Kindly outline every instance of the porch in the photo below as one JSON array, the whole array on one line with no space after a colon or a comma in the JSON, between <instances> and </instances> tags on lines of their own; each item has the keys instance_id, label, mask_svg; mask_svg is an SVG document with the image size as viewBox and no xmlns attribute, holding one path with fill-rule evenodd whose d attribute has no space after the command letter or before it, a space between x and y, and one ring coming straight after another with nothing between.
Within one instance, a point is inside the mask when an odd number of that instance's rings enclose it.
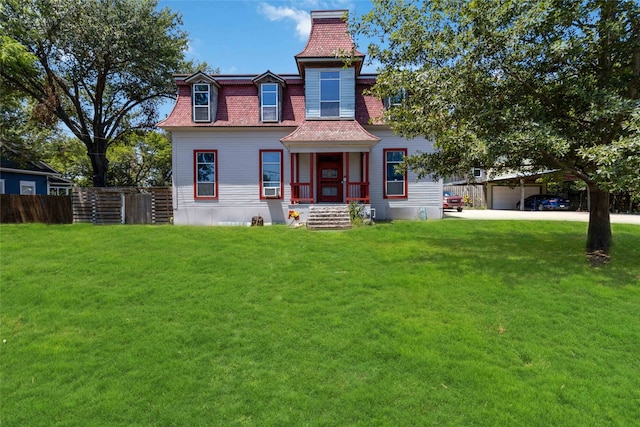
<instances>
[{"instance_id":1,"label":"porch","mask_svg":"<svg viewBox=\"0 0 640 427\"><path fill-rule=\"evenodd\" d=\"M305 120L295 131L280 140L291 154L290 171L291 203L303 203L314 204L319 203L346 204L353 201L370 204L370 151L381 139L368 132L355 120Z\"/></svg>"},{"instance_id":2,"label":"porch","mask_svg":"<svg viewBox=\"0 0 640 427\"><path fill-rule=\"evenodd\" d=\"M342 203L347 204L351 202L370 204L369 152L340 152L338 153L291 153L290 167L291 173L291 204Z\"/></svg>"}]
</instances>

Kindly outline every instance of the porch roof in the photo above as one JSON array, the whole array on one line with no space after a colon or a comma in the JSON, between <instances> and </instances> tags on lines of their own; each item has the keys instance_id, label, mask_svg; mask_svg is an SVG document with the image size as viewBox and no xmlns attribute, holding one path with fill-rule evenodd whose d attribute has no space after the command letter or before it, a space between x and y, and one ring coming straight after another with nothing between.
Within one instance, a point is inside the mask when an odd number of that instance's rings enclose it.
<instances>
[{"instance_id":1,"label":"porch roof","mask_svg":"<svg viewBox=\"0 0 640 427\"><path fill-rule=\"evenodd\" d=\"M291 133L280 140L291 152L311 152L315 151L319 152L328 151L359 151L368 150L379 142L381 139L370 133L361 126L358 121L352 120L306 120L297 128Z\"/></svg>"}]
</instances>

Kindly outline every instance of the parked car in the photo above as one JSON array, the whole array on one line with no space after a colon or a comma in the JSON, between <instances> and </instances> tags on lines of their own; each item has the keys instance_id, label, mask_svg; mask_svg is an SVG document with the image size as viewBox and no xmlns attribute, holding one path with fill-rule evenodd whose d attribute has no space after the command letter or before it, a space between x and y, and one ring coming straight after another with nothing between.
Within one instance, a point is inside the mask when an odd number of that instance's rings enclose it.
<instances>
[{"instance_id":1,"label":"parked car","mask_svg":"<svg viewBox=\"0 0 640 427\"><path fill-rule=\"evenodd\" d=\"M524 210L532 210L536 209L540 211L545 210L569 210L570 205L570 201L559 196L553 195L533 195L524 199ZM516 208L520 210L520 200L516 204Z\"/></svg>"},{"instance_id":2,"label":"parked car","mask_svg":"<svg viewBox=\"0 0 640 427\"><path fill-rule=\"evenodd\" d=\"M443 191L443 209L449 209L456 208L458 212L462 211L464 203L463 198L449 191Z\"/></svg>"}]
</instances>

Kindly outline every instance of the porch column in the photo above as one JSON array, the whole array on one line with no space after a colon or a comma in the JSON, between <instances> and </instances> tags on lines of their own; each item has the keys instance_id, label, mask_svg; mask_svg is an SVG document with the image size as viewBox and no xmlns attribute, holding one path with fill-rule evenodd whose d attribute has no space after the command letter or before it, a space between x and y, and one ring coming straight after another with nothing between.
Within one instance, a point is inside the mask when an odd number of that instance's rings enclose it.
<instances>
[{"instance_id":1,"label":"porch column","mask_svg":"<svg viewBox=\"0 0 640 427\"><path fill-rule=\"evenodd\" d=\"M343 188L345 192L344 201L348 200L350 196L350 186L349 188L350 178L349 174L350 166L350 154L351 153L347 152L343 154L346 158L345 161L345 165L342 167L346 167L346 174L344 175L343 184Z\"/></svg>"},{"instance_id":2,"label":"porch column","mask_svg":"<svg viewBox=\"0 0 640 427\"><path fill-rule=\"evenodd\" d=\"M367 202L369 203L371 202L370 197L370 183L369 170L370 166L369 163L370 153L368 150L365 154L364 165L365 163L365 182L367 183L366 196Z\"/></svg>"},{"instance_id":3,"label":"porch column","mask_svg":"<svg viewBox=\"0 0 640 427\"><path fill-rule=\"evenodd\" d=\"M309 155L309 160L310 180L309 178L310 184L310 192L309 197L314 200L313 201L312 203L314 203L316 199L315 198L314 193L315 195L314 188L315 177L314 168L314 163L315 157L314 153L310 152Z\"/></svg>"}]
</instances>

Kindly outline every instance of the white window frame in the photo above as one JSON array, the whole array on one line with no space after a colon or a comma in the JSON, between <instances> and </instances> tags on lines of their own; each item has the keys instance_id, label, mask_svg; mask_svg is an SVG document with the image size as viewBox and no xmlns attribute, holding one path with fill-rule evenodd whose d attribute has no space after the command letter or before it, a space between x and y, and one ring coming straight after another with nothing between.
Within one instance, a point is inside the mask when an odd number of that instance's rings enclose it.
<instances>
[{"instance_id":1,"label":"white window frame","mask_svg":"<svg viewBox=\"0 0 640 427\"><path fill-rule=\"evenodd\" d=\"M341 105L341 101L340 97L341 91L341 75L339 71L329 70L321 70L319 77L320 105L320 118L336 118L340 117ZM338 83L337 99L327 99L323 98L323 90L322 92L323 81L334 81ZM337 114L333 115L327 115L323 114L323 104L337 104ZM323 77L323 74L326 75L330 73L336 76L328 77Z\"/></svg>"},{"instance_id":2,"label":"white window frame","mask_svg":"<svg viewBox=\"0 0 640 427\"><path fill-rule=\"evenodd\" d=\"M194 150L194 200L218 200L218 150ZM198 166L201 165L212 165L213 169L213 181L199 181L199 170ZM212 194L200 194L200 184L213 185ZM199 154L213 154L213 162L209 162L205 161L201 162L197 159Z\"/></svg>"},{"instance_id":3,"label":"white window frame","mask_svg":"<svg viewBox=\"0 0 640 427\"><path fill-rule=\"evenodd\" d=\"M284 155L282 150L274 149L264 149L259 151L260 159L260 198L264 200L264 188L278 188L278 199L282 199L282 189L284 169ZM280 180L276 181L265 180L265 165L273 166L277 166ZM273 161L265 160L265 154L278 154L278 161Z\"/></svg>"},{"instance_id":4,"label":"white window frame","mask_svg":"<svg viewBox=\"0 0 640 427\"><path fill-rule=\"evenodd\" d=\"M402 162L407 155L407 148L392 148L383 150L384 162L384 198L392 199L407 198L408 187L407 174L406 170L402 176L402 180L398 179L398 176L394 171L393 176L389 176L387 172L390 165L394 165L394 168ZM389 190L389 184L394 184L396 185L401 182L402 194L391 193ZM390 161L386 158L388 153L402 153L402 160L394 160Z\"/></svg>"},{"instance_id":5,"label":"white window frame","mask_svg":"<svg viewBox=\"0 0 640 427\"><path fill-rule=\"evenodd\" d=\"M261 89L261 94L260 98L261 102L261 122L279 122L279 105L280 101L279 86L277 83L263 83L260 85ZM271 94L275 94L275 100L274 104L265 104L265 93ZM275 110L274 118L265 118L265 110L270 109Z\"/></svg>"},{"instance_id":6,"label":"white window frame","mask_svg":"<svg viewBox=\"0 0 640 427\"><path fill-rule=\"evenodd\" d=\"M210 84L206 83L194 83L192 87L192 94L193 116L193 122L211 122L211 93ZM206 108L206 119L198 119L196 113L197 109L203 109L203 107ZM197 103L198 99L197 94L206 94L206 105ZM204 89L206 86L206 90Z\"/></svg>"},{"instance_id":7,"label":"white window frame","mask_svg":"<svg viewBox=\"0 0 640 427\"><path fill-rule=\"evenodd\" d=\"M37 189L36 182L34 181L26 181L20 180L19 184L20 188L20 194L23 195L36 195L37 193ZM33 192L29 194L23 192L23 187L33 188Z\"/></svg>"}]
</instances>

